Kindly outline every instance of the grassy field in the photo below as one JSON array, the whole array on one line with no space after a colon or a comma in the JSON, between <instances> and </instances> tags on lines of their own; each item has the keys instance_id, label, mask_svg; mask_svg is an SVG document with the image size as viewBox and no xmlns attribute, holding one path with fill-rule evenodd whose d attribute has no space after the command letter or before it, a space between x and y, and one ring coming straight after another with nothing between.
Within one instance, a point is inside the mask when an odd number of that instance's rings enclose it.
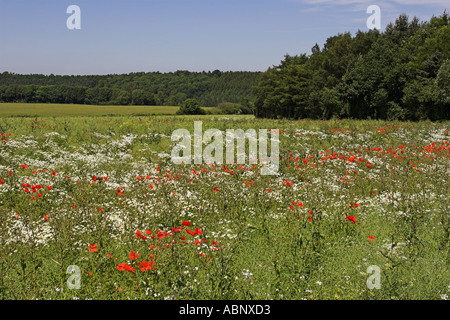
<instances>
[{"instance_id":1,"label":"grassy field","mask_svg":"<svg viewBox=\"0 0 450 320\"><path fill-rule=\"evenodd\" d=\"M0 117L34 117L38 116L49 117L76 116L110 116L123 115L148 116L162 114L166 115L175 114L178 109L178 106L127 106L107 105L103 106L97 105L56 104L15 103L0 103Z\"/></svg>"},{"instance_id":2,"label":"grassy field","mask_svg":"<svg viewBox=\"0 0 450 320\"><path fill-rule=\"evenodd\" d=\"M81 116L2 117L8 112L2 104L0 159L0 299L327 299L447 299L450 287L449 254L449 183L450 161L449 122L436 123L422 122L415 123L343 120L319 121L303 120L295 121L258 119L248 116ZM185 128L193 133L193 120L203 120L203 129L278 129L280 133L280 168L277 176L260 175L260 165L174 165L169 158L174 144L170 137L175 129ZM367 286L374 265L380 270L380 287Z\"/></svg>"}]
</instances>

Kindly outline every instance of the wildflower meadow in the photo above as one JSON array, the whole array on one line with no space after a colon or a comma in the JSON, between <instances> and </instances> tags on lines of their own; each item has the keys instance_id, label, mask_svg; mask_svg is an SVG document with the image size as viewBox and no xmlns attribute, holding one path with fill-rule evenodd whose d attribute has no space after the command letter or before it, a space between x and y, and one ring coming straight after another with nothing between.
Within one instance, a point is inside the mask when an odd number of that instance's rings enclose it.
<instances>
[{"instance_id":1,"label":"wildflower meadow","mask_svg":"<svg viewBox=\"0 0 450 320\"><path fill-rule=\"evenodd\" d=\"M189 116L155 115L151 116L100 116L18 117L2 118L0 124L0 299L148 299L163 300L232 299L273 300L447 299L450 290L449 253L450 161L449 122L408 122L368 120L278 120L256 119L252 116L231 116L215 115ZM182 128L194 132L194 121L202 120L203 129L257 129L277 130L279 134L279 168L276 175L261 175L261 164L172 163L170 155L175 143L171 138L173 131Z\"/></svg>"}]
</instances>

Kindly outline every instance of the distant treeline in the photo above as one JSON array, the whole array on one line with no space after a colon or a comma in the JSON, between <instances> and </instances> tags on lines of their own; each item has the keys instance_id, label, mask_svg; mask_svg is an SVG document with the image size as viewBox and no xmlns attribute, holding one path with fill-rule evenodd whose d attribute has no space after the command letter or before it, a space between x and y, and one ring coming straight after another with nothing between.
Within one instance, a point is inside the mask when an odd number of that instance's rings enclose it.
<instances>
[{"instance_id":1,"label":"distant treeline","mask_svg":"<svg viewBox=\"0 0 450 320\"><path fill-rule=\"evenodd\" d=\"M334 117L338 118L420 120L425 119L435 120L450 119L450 33L449 16L445 11L440 17L432 17L429 21L421 22L415 17L411 20L404 14L387 26L384 32L373 30L365 32L358 31L353 37L348 33L340 34L328 38L322 49L316 44L312 49L312 55L286 56L280 65L269 68L261 77L261 82L254 91L255 98L254 107L256 116L266 118L305 118L328 119Z\"/></svg>"},{"instance_id":2,"label":"distant treeline","mask_svg":"<svg viewBox=\"0 0 450 320\"><path fill-rule=\"evenodd\" d=\"M188 98L194 98L204 107L214 107L224 103L234 103L249 107L252 99L252 88L259 83L260 72L223 72L216 70L207 72L199 72L179 71L167 73L158 72L102 75L83 75L79 76L67 75L44 75L36 74L24 75L5 72L0 75L0 102L51 103L74 104L113 105L179 105Z\"/></svg>"}]
</instances>

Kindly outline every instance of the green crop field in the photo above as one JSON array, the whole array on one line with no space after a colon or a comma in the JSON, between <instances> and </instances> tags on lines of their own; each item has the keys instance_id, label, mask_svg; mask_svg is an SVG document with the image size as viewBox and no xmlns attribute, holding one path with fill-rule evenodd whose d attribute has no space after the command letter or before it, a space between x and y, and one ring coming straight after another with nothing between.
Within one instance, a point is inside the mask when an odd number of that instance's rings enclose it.
<instances>
[{"instance_id":1,"label":"green crop field","mask_svg":"<svg viewBox=\"0 0 450 320\"><path fill-rule=\"evenodd\" d=\"M0 127L0 299L337 299L447 299L450 284L449 259L450 155L449 122L401 122L338 120L323 121L301 120L296 121L256 119L251 116L83 116L81 111L113 113L120 110L132 113L142 110L166 110L170 107L112 107L66 106L53 112L50 105L38 107L51 114L39 117L3 117L12 114L16 105L3 105ZM279 130L280 160L278 175L262 176L260 164L173 164L170 156L175 142L170 138L175 129L184 128L193 133L194 120L202 120L203 129L275 129ZM22 106L23 113L32 112L34 106ZM61 116L70 110L79 116Z\"/></svg>"},{"instance_id":2,"label":"green crop field","mask_svg":"<svg viewBox=\"0 0 450 320\"><path fill-rule=\"evenodd\" d=\"M102 116L125 115L139 115L146 116L159 114L163 114L167 115L171 114L175 114L178 109L178 106L128 106L106 105L88 105L66 104L50 104L28 103L0 103L0 117L26 117L45 116L49 117L53 116L57 117L66 116Z\"/></svg>"}]
</instances>

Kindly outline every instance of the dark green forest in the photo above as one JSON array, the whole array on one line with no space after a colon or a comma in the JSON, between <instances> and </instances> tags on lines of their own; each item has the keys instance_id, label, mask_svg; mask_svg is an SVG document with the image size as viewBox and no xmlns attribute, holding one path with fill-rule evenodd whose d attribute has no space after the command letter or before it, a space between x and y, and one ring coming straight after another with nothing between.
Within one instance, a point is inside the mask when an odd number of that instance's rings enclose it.
<instances>
[{"instance_id":1,"label":"dark green forest","mask_svg":"<svg viewBox=\"0 0 450 320\"><path fill-rule=\"evenodd\" d=\"M234 103L250 107L250 102L252 98L252 88L258 84L261 72L223 72L216 70L211 72L199 72L179 71L167 73L156 72L102 75L83 75L79 76L67 75L42 75L36 74L24 75L5 72L0 75L0 102L50 103L104 105L167 105L173 106L180 105L184 100L192 98L197 100L203 107L215 107L224 103Z\"/></svg>"},{"instance_id":2,"label":"dark green forest","mask_svg":"<svg viewBox=\"0 0 450 320\"><path fill-rule=\"evenodd\" d=\"M384 32L373 30L365 32L359 31L353 36L349 33L340 34L328 38L322 48L316 44L309 55L304 54L293 56L286 55L280 65L271 67L261 75L261 81L254 91L254 112L257 117L268 118L304 118L323 119L338 118L408 120L435 120L450 119L450 34L449 15L445 12L440 16L421 23L417 17L411 19L406 15L400 15L395 22L388 24Z\"/></svg>"}]
</instances>

